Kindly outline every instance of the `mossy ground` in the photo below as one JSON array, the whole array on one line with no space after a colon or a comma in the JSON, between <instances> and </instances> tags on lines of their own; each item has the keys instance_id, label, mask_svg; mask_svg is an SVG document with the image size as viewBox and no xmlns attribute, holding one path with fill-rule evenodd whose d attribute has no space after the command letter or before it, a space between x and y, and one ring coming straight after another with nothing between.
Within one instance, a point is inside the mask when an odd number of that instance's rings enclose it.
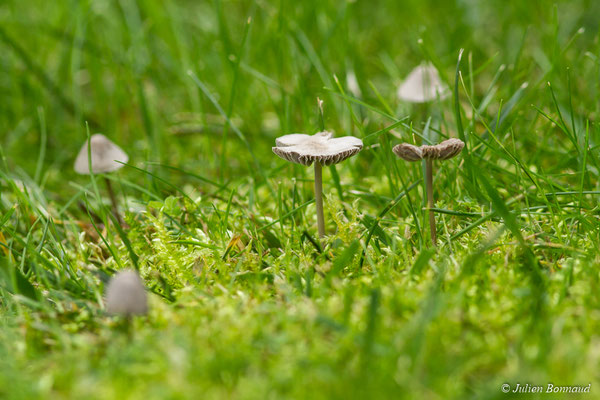
<instances>
[{"instance_id":1,"label":"mossy ground","mask_svg":"<svg viewBox=\"0 0 600 400\"><path fill-rule=\"evenodd\" d=\"M566 2L352 1L101 1L53 2L9 0L0 5L0 151L0 398L96 398L100 399L229 398L384 398L429 399L502 398L501 384L591 385L590 399L600 396L599 185L600 47L597 2L582 0ZM323 125L337 134L363 138L364 151L334 168L324 168L328 236L321 247L317 240L311 169L286 163L270 152L277 135L294 132L316 133ZM437 164L434 171L439 248L432 248L428 240L421 165L396 159L390 148L401 141L418 142L460 136L467 144L460 158ZM110 176L126 220L120 231L111 220L103 177L77 176L72 170L73 159L89 133L102 132L129 152L131 163ZM137 267L150 291L150 315L134 319L129 335L122 322L103 311L104 284L117 269ZM425 59L434 63L454 94L448 99L418 106L398 102L395 92L402 77ZM317 97L324 101L323 122L317 107Z\"/></svg>"}]
</instances>

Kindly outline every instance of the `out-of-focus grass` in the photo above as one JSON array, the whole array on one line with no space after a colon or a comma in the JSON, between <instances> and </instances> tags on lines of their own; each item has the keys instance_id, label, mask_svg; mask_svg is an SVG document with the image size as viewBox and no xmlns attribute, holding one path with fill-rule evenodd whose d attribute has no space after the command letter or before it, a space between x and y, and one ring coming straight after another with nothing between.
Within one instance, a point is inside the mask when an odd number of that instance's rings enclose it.
<instances>
[{"instance_id":1,"label":"out-of-focus grass","mask_svg":"<svg viewBox=\"0 0 600 400\"><path fill-rule=\"evenodd\" d=\"M7 0L0 5L0 343L0 397L13 398L497 398L502 383L592 385L592 393L598 392L598 255L599 241L599 62L597 2L580 0L565 2L436 1L278 2L105 1L53 2ZM314 133L321 127L316 98L324 100L324 125L338 135L351 134L365 139L364 151L324 174L329 235L322 253L310 242L316 230L310 169L285 163L270 152L276 136L292 132ZM467 144L462 158L435 166L439 249L428 249L420 165L397 161L389 149L396 143L421 137L463 137ZM86 122L91 133L102 132L130 153L131 163L111 176L129 227L122 233L110 226L104 189L72 171L74 157L87 136ZM133 339L121 335L103 311L103 286L113 272L137 264L151 294L151 315L136 320ZM397 84L422 60L434 62L455 97L421 107L404 104L395 99Z\"/></svg>"}]
</instances>

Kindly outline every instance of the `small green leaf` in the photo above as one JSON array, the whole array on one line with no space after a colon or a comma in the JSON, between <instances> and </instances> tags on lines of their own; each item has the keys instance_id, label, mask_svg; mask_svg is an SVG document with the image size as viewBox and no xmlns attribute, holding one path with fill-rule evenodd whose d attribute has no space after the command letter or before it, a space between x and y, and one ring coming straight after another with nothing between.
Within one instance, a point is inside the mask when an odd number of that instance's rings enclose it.
<instances>
[{"instance_id":1,"label":"small green leaf","mask_svg":"<svg viewBox=\"0 0 600 400\"><path fill-rule=\"evenodd\" d=\"M164 211L170 215L174 216L178 216L180 215L182 211L177 197L171 196L170 196L165 199L164 204Z\"/></svg>"},{"instance_id":2,"label":"small green leaf","mask_svg":"<svg viewBox=\"0 0 600 400\"><path fill-rule=\"evenodd\" d=\"M0 285L13 294L20 294L32 300L37 301L41 298L38 292L35 288L16 266L13 265L9 260L4 257L0 257Z\"/></svg>"},{"instance_id":3,"label":"small green leaf","mask_svg":"<svg viewBox=\"0 0 600 400\"><path fill-rule=\"evenodd\" d=\"M336 276L347 266L351 264L355 257L355 256L359 249L359 242L355 239L350 245L343 250L334 260L333 265L329 273L329 276Z\"/></svg>"},{"instance_id":4,"label":"small green leaf","mask_svg":"<svg viewBox=\"0 0 600 400\"><path fill-rule=\"evenodd\" d=\"M433 249L425 249L420 252L417 258L410 271L411 274L419 275L435 253L436 251Z\"/></svg>"}]
</instances>

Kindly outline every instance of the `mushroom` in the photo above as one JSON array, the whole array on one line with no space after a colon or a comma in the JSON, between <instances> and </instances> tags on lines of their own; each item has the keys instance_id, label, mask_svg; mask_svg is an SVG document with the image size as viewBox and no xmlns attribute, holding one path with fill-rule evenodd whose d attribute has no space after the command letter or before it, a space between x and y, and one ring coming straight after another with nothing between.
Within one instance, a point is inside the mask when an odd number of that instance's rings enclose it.
<instances>
[{"instance_id":1,"label":"mushroom","mask_svg":"<svg viewBox=\"0 0 600 400\"><path fill-rule=\"evenodd\" d=\"M462 150L464 146L464 142L460 139L452 138L433 146L425 145L418 147L412 144L404 143L396 145L392 150L398 157L411 162L419 161L423 159L426 160L426 188L428 201L429 221L431 238L434 246L437 246L437 240L435 220L435 216L432 210L434 205L432 183L432 164L433 160L446 160L457 156Z\"/></svg>"},{"instance_id":2,"label":"mushroom","mask_svg":"<svg viewBox=\"0 0 600 400\"><path fill-rule=\"evenodd\" d=\"M144 284L136 271L129 269L119 272L111 279L106 290L106 309L109 314L118 315L129 317L136 315L142 315L146 314L148 310L147 295Z\"/></svg>"},{"instance_id":3,"label":"mushroom","mask_svg":"<svg viewBox=\"0 0 600 400\"><path fill-rule=\"evenodd\" d=\"M443 100L449 96L450 92L448 88L442 81L436 68L430 63L423 63L411 71L402 84L398 87L397 95L400 100L413 103L425 103L437 99Z\"/></svg>"},{"instance_id":4,"label":"mushroom","mask_svg":"<svg viewBox=\"0 0 600 400\"><path fill-rule=\"evenodd\" d=\"M86 141L80 150L74 164L74 170L80 174L100 174L115 171L123 167L123 163L128 162L129 157L122 149L102 134L93 134L89 140L90 147L88 150L88 142ZM122 224L121 218L118 212L117 201L110 180L106 177L104 177L112 206L112 211L118 221Z\"/></svg>"},{"instance_id":5,"label":"mushroom","mask_svg":"<svg viewBox=\"0 0 600 400\"><path fill-rule=\"evenodd\" d=\"M273 152L281 158L291 162L309 166L314 163L314 169L315 177L314 181L315 189L315 202L317 211L318 231L321 238L325 237L325 228L323 211L322 188L322 166L328 166L336 164L358 153L362 149L363 145L362 140L352 136L348 136L337 138L332 138L333 134L327 131L323 131L311 136L306 134L291 134L280 137L276 139L276 147L272 148Z\"/></svg>"}]
</instances>

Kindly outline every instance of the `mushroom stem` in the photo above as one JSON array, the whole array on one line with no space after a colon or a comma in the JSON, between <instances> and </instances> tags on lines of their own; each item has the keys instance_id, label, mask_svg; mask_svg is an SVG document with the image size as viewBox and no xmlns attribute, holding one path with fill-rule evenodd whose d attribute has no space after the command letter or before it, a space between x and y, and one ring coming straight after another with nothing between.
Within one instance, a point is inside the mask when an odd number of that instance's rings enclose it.
<instances>
[{"instance_id":1,"label":"mushroom stem","mask_svg":"<svg viewBox=\"0 0 600 400\"><path fill-rule=\"evenodd\" d=\"M315 175L314 179L315 191L315 201L317 213L318 228L319 236L322 239L325 235L324 214L323 210L322 187L322 166L319 162L315 162L314 165Z\"/></svg>"},{"instance_id":2,"label":"mushroom stem","mask_svg":"<svg viewBox=\"0 0 600 400\"><path fill-rule=\"evenodd\" d=\"M432 210L434 206L433 191L432 183L433 179L432 168L432 159L428 158L426 161L426 184L428 212L429 216L429 220L431 239L434 246L437 246L437 237L435 220L435 216Z\"/></svg>"},{"instance_id":3,"label":"mushroom stem","mask_svg":"<svg viewBox=\"0 0 600 400\"><path fill-rule=\"evenodd\" d=\"M113 190L111 182L107 177L104 177L107 188L108 193L111 201L111 210L113 214L119 223L120 224L122 225L123 223L122 219L118 211L118 209L116 197Z\"/></svg>"}]
</instances>

